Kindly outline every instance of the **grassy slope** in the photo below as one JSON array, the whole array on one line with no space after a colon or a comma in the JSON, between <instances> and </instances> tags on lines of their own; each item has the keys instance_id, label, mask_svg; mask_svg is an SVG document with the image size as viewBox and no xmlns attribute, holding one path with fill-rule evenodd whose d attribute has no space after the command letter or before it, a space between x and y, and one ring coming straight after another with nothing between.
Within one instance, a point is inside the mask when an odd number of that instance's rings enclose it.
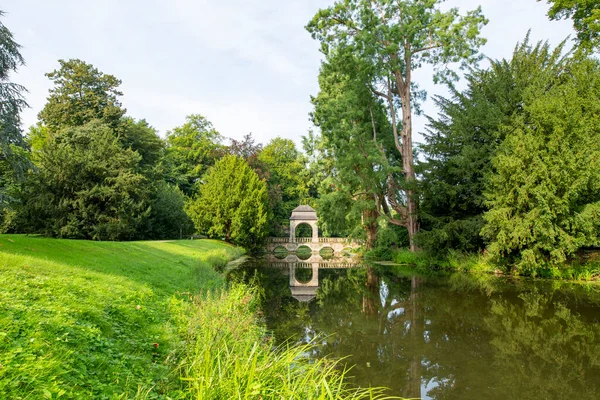
<instances>
[{"instance_id":1,"label":"grassy slope","mask_svg":"<svg viewBox=\"0 0 600 400\"><path fill-rule=\"evenodd\" d=\"M222 275L214 271L211 264L219 264L240 254L239 249L214 241L136 242L124 243L76 241L38 238L18 235L0 235L0 398L45 397L115 398L120 394L127 398L149 391L156 393L171 392L176 381L170 374L176 361L173 357L182 345L171 305L175 297L185 298L204 290L221 288L224 283Z\"/></svg>"}]
</instances>

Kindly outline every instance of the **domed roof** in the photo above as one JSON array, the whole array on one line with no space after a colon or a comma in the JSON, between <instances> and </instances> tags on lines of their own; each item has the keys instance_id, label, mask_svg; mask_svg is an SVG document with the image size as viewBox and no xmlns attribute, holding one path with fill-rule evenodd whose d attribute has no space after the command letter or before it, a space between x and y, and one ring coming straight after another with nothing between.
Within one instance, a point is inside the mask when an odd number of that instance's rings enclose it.
<instances>
[{"instance_id":1,"label":"domed roof","mask_svg":"<svg viewBox=\"0 0 600 400\"><path fill-rule=\"evenodd\" d=\"M293 210L290 219L291 220L315 221L318 220L316 212L313 208L307 205L300 205Z\"/></svg>"}]
</instances>

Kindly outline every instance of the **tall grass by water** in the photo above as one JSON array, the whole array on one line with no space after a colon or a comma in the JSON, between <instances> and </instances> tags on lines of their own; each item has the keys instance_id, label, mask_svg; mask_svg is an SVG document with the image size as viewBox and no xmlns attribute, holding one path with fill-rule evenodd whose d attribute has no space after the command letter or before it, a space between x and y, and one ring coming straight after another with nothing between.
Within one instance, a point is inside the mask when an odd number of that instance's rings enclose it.
<instances>
[{"instance_id":1,"label":"tall grass by water","mask_svg":"<svg viewBox=\"0 0 600 400\"><path fill-rule=\"evenodd\" d=\"M72 399L160 399L289 398L306 399L383 398L379 389L352 389L345 384L345 371L332 360L310 361L304 357L309 347L275 347L257 318L256 292L241 285L228 289L223 275L217 271L229 260L241 256L242 250L221 242L208 240L116 243L50 239L17 235L0 235L0 399Z\"/></svg>"},{"instance_id":2,"label":"tall grass by water","mask_svg":"<svg viewBox=\"0 0 600 400\"><path fill-rule=\"evenodd\" d=\"M311 361L308 356L312 346L275 346L270 338L256 320L257 296L255 290L239 285L226 292L215 293L210 298L198 301L187 331L189 346L180 367L183 378L187 384L185 391L193 397L200 399L385 399L384 389L359 389L350 387L345 381L348 371L343 369L338 360L320 359Z\"/></svg>"}]
</instances>

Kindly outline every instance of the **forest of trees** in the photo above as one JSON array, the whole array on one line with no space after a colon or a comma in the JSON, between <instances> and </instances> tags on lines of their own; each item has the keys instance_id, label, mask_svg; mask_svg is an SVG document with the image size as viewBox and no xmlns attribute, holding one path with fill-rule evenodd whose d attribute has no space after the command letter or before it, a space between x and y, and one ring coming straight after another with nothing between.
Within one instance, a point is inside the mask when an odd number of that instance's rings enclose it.
<instances>
[{"instance_id":1,"label":"forest of trees","mask_svg":"<svg viewBox=\"0 0 600 400\"><path fill-rule=\"evenodd\" d=\"M305 28L321 45L323 60L318 79L319 92L311 98L313 108L310 117L316 128L303 137L301 150L291 139L275 138L265 145L257 143L250 133L240 140L226 138L201 114L190 115L162 138L147 120L130 117L121 102L120 79L79 59L59 60L59 68L46 74L53 85L36 124L24 132L18 115L26 106L24 89L9 78L25 62L9 29L0 23L0 82L1 86L0 195L1 231L97 240L171 239L196 234L220 238L248 248L259 248L267 236L282 235L292 209L306 203L319 210L321 235L361 238L374 255L389 256L390 249L407 248L441 257L453 251L488 254L496 263L526 271L544 265L561 265L575 260L579 249L600 246L600 63L597 56L600 22L596 1L552 0L549 19L572 18L577 35L555 47L523 37L510 58L481 63L482 29L487 21L480 8L462 13L454 8L441 12L438 1L390 1L342 0L318 12ZM414 78L414 71L426 65L434 67L434 80L448 87L450 96L434 98L439 114L430 116L424 143L413 143L412 120L426 96ZM454 85L462 75L464 91Z\"/></svg>"}]
</instances>

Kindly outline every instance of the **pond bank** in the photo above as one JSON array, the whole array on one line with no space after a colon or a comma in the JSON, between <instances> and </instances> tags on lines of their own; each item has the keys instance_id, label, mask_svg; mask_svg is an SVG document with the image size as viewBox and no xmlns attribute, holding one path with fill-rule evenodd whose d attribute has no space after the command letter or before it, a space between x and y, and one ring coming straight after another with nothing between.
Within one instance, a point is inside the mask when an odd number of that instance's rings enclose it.
<instances>
[{"instance_id":1,"label":"pond bank","mask_svg":"<svg viewBox=\"0 0 600 400\"><path fill-rule=\"evenodd\" d=\"M358 398L365 391L347 390L341 385L344 376L328 361L308 365L296 360L307 348L276 349L269 339L256 314L257 292L240 285L228 286L223 273L227 261L239 258L243 251L219 241L103 242L50 239L20 235L0 235L0 398L97 398L121 396L125 398L202 398L206 399L237 398L279 398L277 393L298 392L298 398L312 398L325 393L327 385L333 388L324 398Z\"/></svg>"},{"instance_id":2,"label":"pond bank","mask_svg":"<svg viewBox=\"0 0 600 400\"><path fill-rule=\"evenodd\" d=\"M541 267L529 270L520 270L495 264L486 255L452 252L444 257L435 257L422 252L411 252L407 250L392 251L391 260L395 263L408 266L422 273L443 271L453 273L453 272L486 273L500 275L522 276L536 278L582 281L600 281L600 251L582 253L577 261L560 267L553 266Z\"/></svg>"}]
</instances>

